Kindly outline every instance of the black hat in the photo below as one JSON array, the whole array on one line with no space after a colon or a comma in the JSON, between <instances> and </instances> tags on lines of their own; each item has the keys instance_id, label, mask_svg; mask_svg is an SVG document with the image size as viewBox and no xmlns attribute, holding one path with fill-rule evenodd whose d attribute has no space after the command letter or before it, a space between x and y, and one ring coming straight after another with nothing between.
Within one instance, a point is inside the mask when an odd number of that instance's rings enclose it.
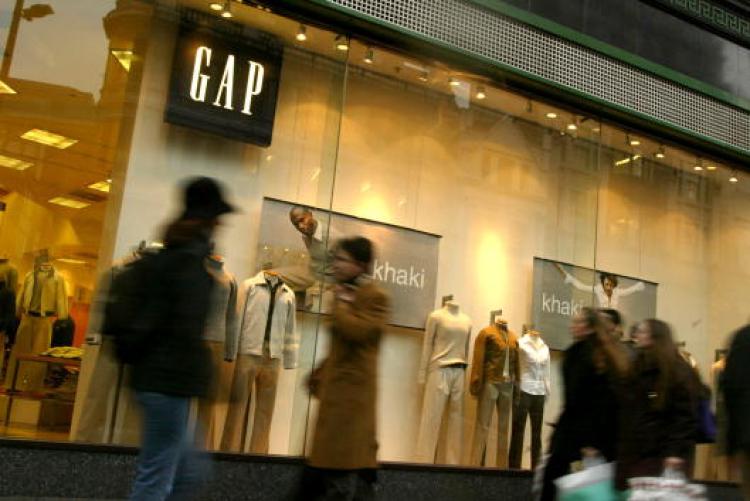
<instances>
[{"instance_id":1,"label":"black hat","mask_svg":"<svg viewBox=\"0 0 750 501\"><path fill-rule=\"evenodd\" d=\"M222 188L217 181L207 177L196 177L188 180L184 186L184 211L180 219L212 219L226 213L237 212L237 209L224 200Z\"/></svg>"}]
</instances>

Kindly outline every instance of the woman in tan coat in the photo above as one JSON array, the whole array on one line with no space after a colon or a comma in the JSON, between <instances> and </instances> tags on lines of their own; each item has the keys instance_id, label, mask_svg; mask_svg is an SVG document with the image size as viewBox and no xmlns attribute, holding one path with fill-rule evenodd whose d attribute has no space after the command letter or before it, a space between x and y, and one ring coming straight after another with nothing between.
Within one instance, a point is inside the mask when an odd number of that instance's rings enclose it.
<instances>
[{"instance_id":1,"label":"woman in tan coat","mask_svg":"<svg viewBox=\"0 0 750 501\"><path fill-rule=\"evenodd\" d=\"M320 400L318 419L313 438L312 448L300 498L308 500L372 499L377 463L376 417L377 371L380 339L389 315L388 297L366 276L373 260L372 242L362 236L338 241L333 257L333 273L336 280L336 300L329 326L331 337L330 353L325 361L312 373L309 383L311 393Z\"/></svg>"}]
</instances>

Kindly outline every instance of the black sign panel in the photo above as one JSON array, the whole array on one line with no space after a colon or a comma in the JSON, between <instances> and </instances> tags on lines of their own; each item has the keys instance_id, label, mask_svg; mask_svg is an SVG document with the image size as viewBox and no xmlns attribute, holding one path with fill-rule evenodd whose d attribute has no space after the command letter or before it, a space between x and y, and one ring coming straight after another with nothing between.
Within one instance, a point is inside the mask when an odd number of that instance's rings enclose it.
<instances>
[{"instance_id":1,"label":"black sign panel","mask_svg":"<svg viewBox=\"0 0 750 501\"><path fill-rule=\"evenodd\" d=\"M181 26L173 66L169 100L165 116L167 122L198 129L265 147L271 144L282 59L282 45L276 38L269 34L246 28L232 37L206 26L186 22Z\"/></svg>"}]
</instances>

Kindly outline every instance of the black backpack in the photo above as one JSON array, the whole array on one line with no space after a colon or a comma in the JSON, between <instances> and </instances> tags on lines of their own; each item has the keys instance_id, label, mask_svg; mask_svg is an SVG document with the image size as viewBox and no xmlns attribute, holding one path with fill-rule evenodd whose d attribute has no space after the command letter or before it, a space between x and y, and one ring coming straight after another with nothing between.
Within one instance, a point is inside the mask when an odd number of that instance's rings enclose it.
<instances>
[{"instance_id":1,"label":"black backpack","mask_svg":"<svg viewBox=\"0 0 750 501\"><path fill-rule=\"evenodd\" d=\"M75 329L75 323L72 318L68 317L63 319L57 319L54 323L52 329L51 347L67 346L71 346L73 345Z\"/></svg>"},{"instance_id":2,"label":"black backpack","mask_svg":"<svg viewBox=\"0 0 750 501\"><path fill-rule=\"evenodd\" d=\"M128 364L137 363L148 344L148 339L159 324L160 315L163 314L162 305L160 252L148 250L141 253L137 259L111 271L112 277L105 304L102 335L113 336L117 358L123 363Z\"/></svg>"}]
</instances>

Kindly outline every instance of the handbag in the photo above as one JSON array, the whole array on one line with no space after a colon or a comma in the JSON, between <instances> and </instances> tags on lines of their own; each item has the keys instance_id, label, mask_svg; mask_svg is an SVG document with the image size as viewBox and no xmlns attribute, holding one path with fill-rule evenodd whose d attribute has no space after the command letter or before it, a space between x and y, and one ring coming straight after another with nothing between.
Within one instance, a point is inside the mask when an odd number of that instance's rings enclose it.
<instances>
[{"instance_id":1,"label":"handbag","mask_svg":"<svg viewBox=\"0 0 750 501\"><path fill-rule=\"evenodd\" d=\"M601 462L593 466L587 466L581 471L558 478L555 482L558 492L558 501L615 501L620 498L614 486L614 474L615 470L614 463L605 463Z\"/></svg>"},{"instance_id":2,"label":"handbag","mask_svg":"<svg viewBox=\"0 0 750 501\"><path fill-rule=\"evenodd\" d=\"M711 409L710 400L704 398L699 401L697 412L698 427L696 439L696 442L700 444L714 443L716 440L717 430L716 419Z\"/></svg>"}]
</instances>

